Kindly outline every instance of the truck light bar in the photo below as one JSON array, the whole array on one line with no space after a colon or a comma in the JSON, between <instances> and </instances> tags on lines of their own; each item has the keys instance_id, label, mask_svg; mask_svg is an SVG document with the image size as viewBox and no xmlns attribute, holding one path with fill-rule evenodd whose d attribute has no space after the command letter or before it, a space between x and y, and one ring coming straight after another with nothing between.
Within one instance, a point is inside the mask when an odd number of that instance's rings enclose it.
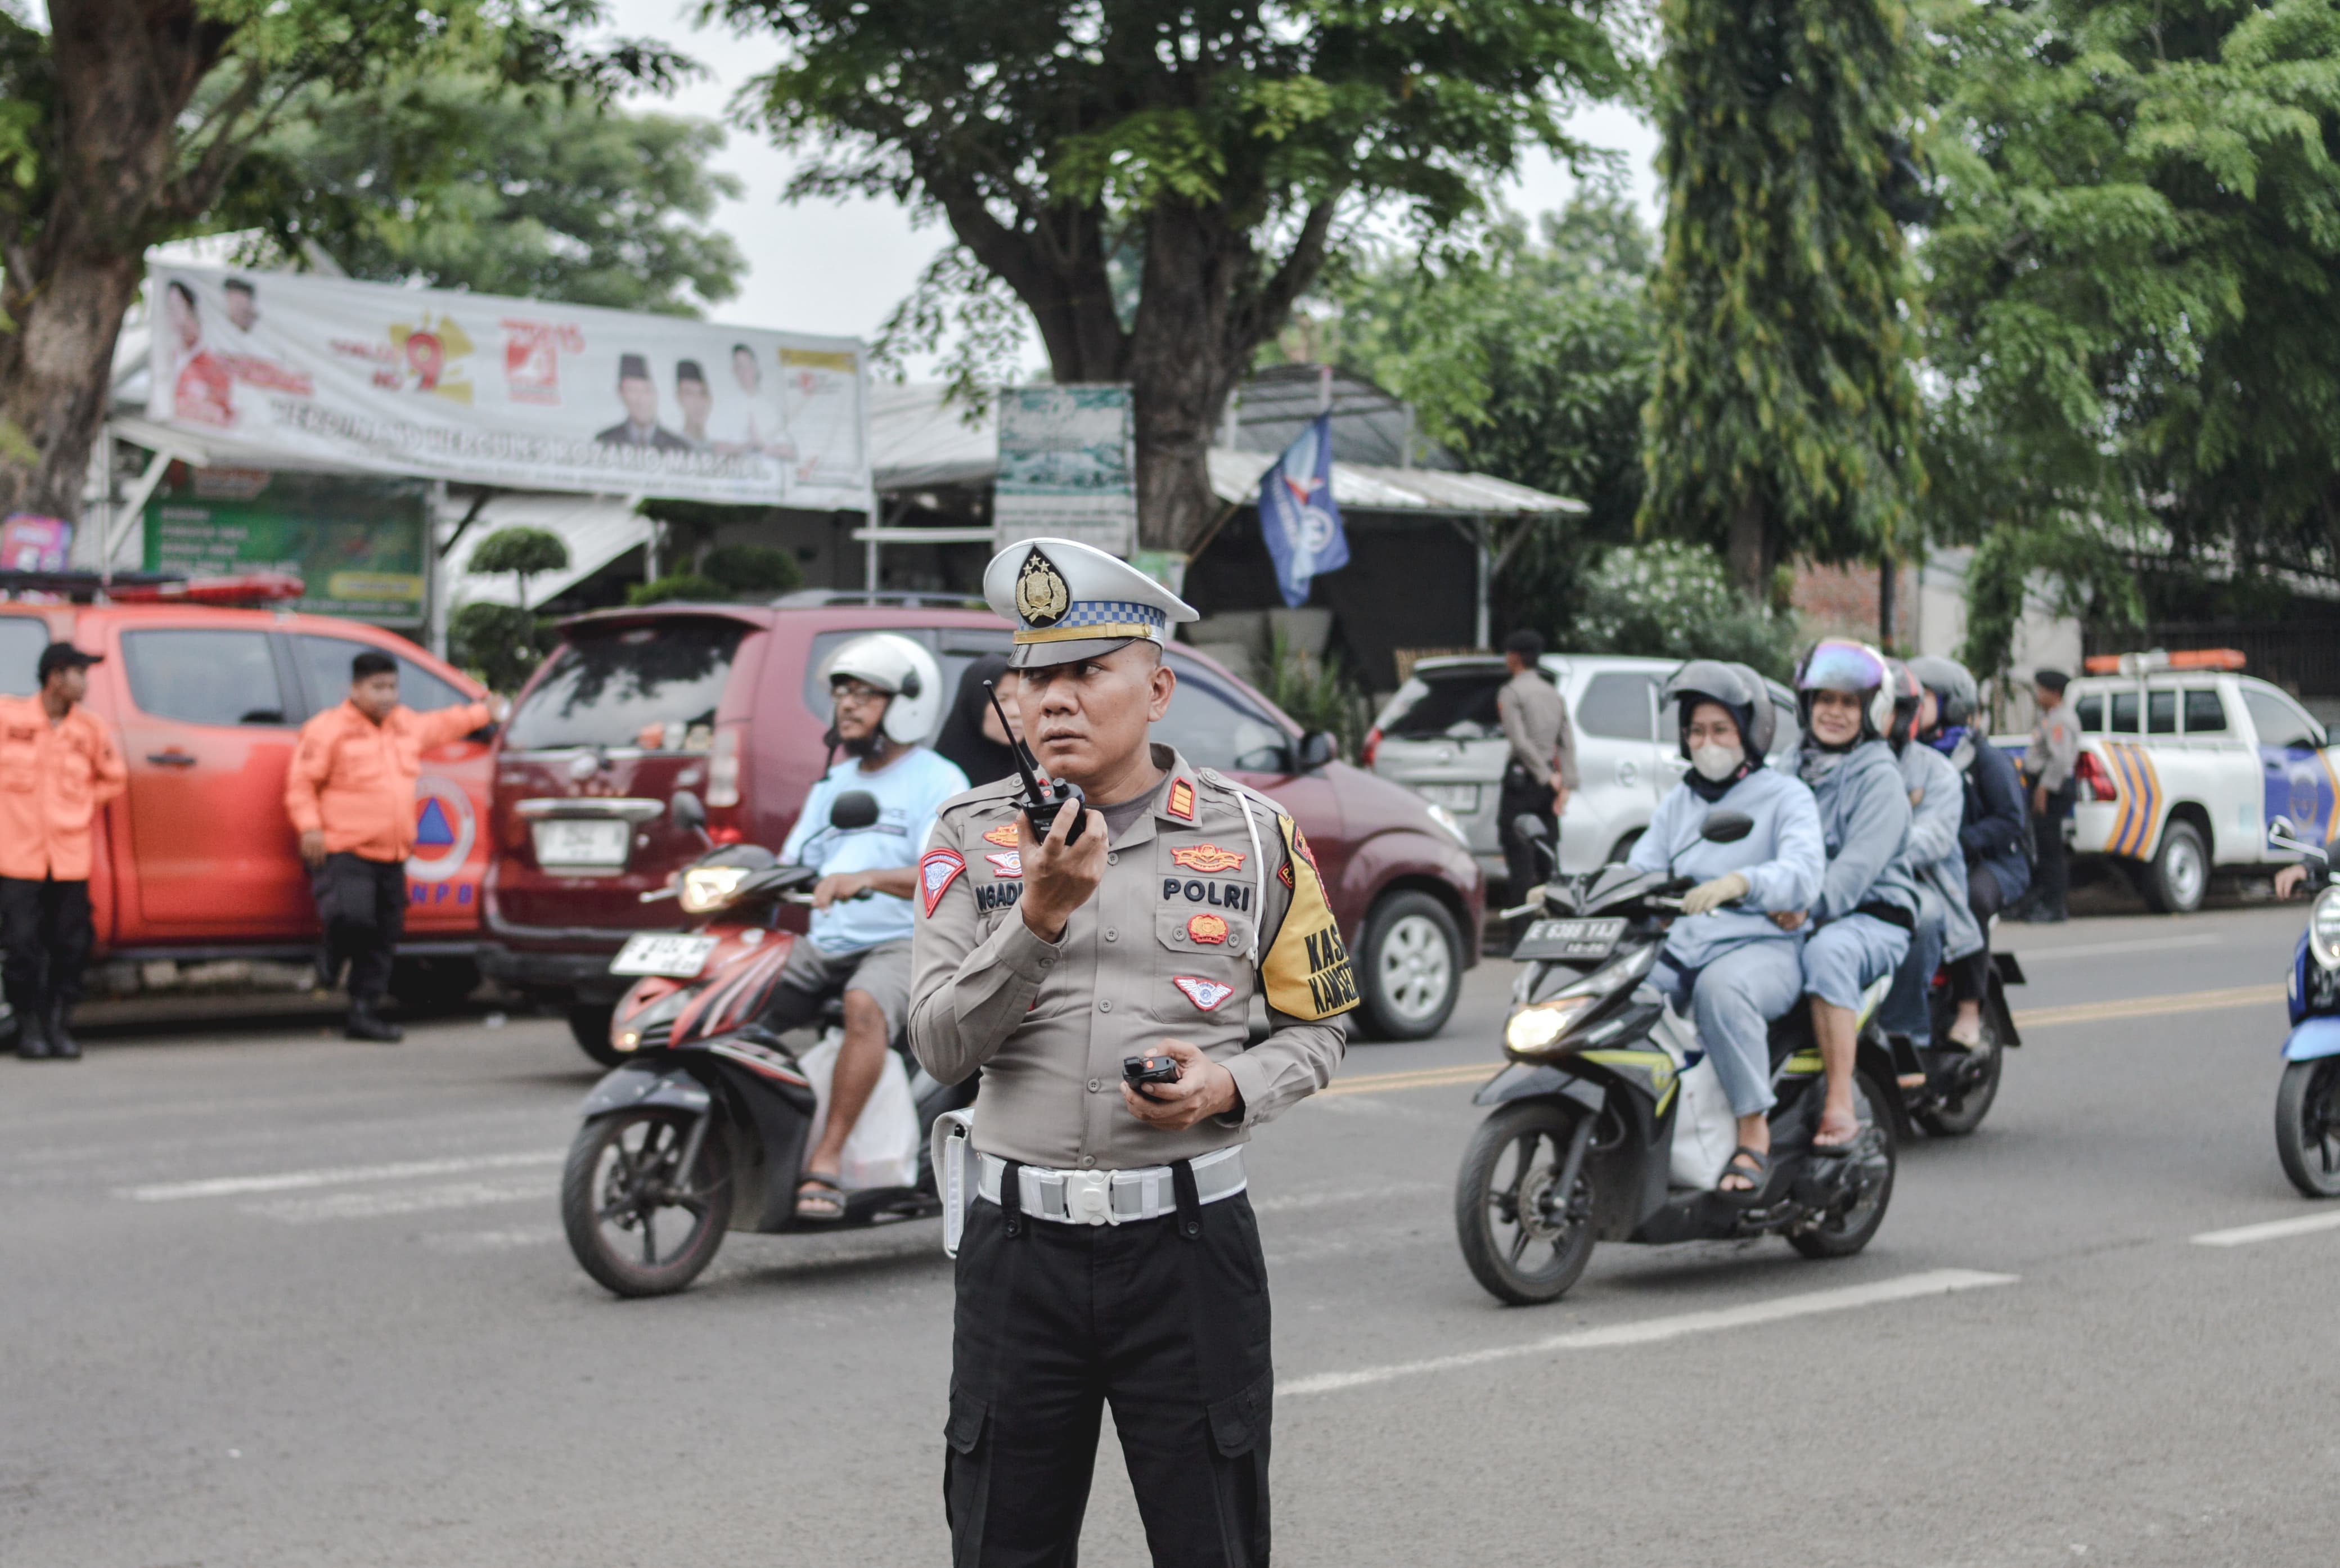
<instances>
[{"instance_id":1,"label":"truck light bar","mask_svg":"<svg viewBox=\"0 0 2340 1568\"><path fill-rule=\"evenodd\" d=\"M2110 655L2088 656L2084 661L2084 670L2089 674L2114 674L2134 676L2161 670L2189 670L2241 671L2246 664L2245 654L2230 648L2171 651L2161 650Z\"/></svg>"}]
</instances>

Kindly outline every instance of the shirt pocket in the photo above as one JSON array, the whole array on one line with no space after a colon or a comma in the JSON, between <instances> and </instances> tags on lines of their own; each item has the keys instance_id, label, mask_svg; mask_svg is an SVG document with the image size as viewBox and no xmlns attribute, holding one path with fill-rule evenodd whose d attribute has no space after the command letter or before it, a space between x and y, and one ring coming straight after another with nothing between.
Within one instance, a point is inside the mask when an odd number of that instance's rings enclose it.
<instances>
[{"instance_id":1,"label":"shirt pocket","mask_svg":"<svg viewBox=\"0 0 2340 1568\"><path fill-rule=\"evenodd\" d=\"M1155 931L1160 955L1147 1002L1152 1017L1174 1033L1205 1048L1229 1042L1240 1046L1245 1035L1254 976L1247 955L1253 927L1248 915L1186 904L1182 898L1175 906L1165 901L1156 911Z\"/></svg>"}]
</instances>

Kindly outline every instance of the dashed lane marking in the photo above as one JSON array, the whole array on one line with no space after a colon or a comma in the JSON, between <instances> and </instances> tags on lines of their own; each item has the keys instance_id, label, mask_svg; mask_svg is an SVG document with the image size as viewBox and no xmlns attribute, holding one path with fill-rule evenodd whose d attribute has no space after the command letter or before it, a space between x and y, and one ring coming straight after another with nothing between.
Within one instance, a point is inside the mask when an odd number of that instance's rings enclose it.
<instances>
[{"instance_id":1,"label":"dashed lane marking","mask_svg":"<svg viewBox=\"0 0 2340 1568\"><path fill-rule=\"evenodd\" d=\"M565 1150L544 1150L349 1166L143 1185L116 1190L116 1196L148 1203L304 1190L354 1183L406 1179L562 1163Z\"/></svg>"},{"instance_id":2,"label":"dashed lane marking","mask_svg":"<svg viewBox=\"0 0 2340 1568\"><path fill-rule=\"evenodd\" d=\"M286 1224L306 1224L409 1216L523 1202L548 1205L555 1196L552 1185L546 1178L497 1183L471 1182L386 1190L327 1193L242 1206L243 1212Z\"/></svg>"},{"instance_id":3,"label":"dashed lane marking","mask_svg":"<svg viewBox=\"0 0 2340 1568\"><path fill-rule=\"evenodd\" d=\"M2017 1283L2018 1276L1960 1269L1936 1269L1863 1285L1790 1295L1739 1306L1682 1314L1556 1335L1529 1342L1410 1362L1316 1374L1277 1384L1278 1397L1301 1397L1339 1392L1428 1374L1462 1370L1503 1361L1576 1351L1647 1345L1688 1336Z\"/></svg>"},{"instance_id":4,"label":"dashed lane marking","mask_svg":"<svg viewBox=\"0 0 2340 1568\"><path fill-rule=\"evenodd\" d=\"M2230 1247L2310 1234L2340 1227L2340 1211L2328 1211L2197 1234L2190 1238L2194 1245L2220 1247Z\"/></svg>"}]
</instances>

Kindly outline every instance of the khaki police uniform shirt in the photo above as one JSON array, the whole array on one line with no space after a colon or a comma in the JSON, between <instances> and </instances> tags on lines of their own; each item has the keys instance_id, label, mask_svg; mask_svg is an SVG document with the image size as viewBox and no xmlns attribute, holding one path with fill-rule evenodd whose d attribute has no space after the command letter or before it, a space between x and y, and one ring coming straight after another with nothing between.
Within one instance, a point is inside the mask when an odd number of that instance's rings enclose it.
<instances>
[{"instance_id":1,"label":"khaki police uniform shirt","mask_svg":"<svg viewBox=\"0 0 2340 1568\"><path fill-rule=\"evenodd\" d=\"M918 1061L945 1083L984 1071L971 1139L977 1149L1025 1163L1067 1169L1120 1169L1161 1165L1248 1140L1248 1130L1327 1084L1344 1054L1346 1028L1340 1017L1357 1004L1353 970L1303 833L1273 802L1155 745L1153 760L1165 772L1146 810L1110 847L1100 885L1053 945L1033 933L1021 918L1020 786L1003 779L946 801L920 868L910 1043ZM1131 1115L1120 1096L1124 1057L1156 1050L1165 1037L1187 1041L1228 1068L1242 1097L1239 1110L1175 1133L1148 1126ZM1249 1003L1264 993L1273 1033L1246 1050Z\"/></svg>"},{"instance_id":2,"label":"khaki police uniform shirt","mask_svg":"<svg viewBox=\"0 0 2340 1568\"><path fill-rule=\"evenodd\" d=\"M2059 790L2074 775L2079 750L2079 735L2068 700L2038 714L2025 756L2024 769L2034 785L2043 786L2051 794Z\"/></svg>"},{"instance_id":3,"label":"khaki police uniform shirt","mask_svg":"<svg viewBox=\"0 0 2340 1568\"><path fill-rule=\"evenodd\" d=\"M1549 788L1555 780L1574 790L1579 781L1573 750L1573 739L1565 700L1539 670L1526 670L1512 677L1499 690L1497 700L1498 718L1510 747L1510 758L1526 769L1534 782Z\"/></svg>"}]
</instances>

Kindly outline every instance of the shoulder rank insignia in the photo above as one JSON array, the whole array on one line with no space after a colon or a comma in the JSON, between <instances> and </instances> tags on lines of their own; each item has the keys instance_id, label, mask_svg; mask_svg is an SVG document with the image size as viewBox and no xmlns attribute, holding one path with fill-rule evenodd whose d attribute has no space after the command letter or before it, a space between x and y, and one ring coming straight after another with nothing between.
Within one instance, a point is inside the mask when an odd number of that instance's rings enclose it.
<instances>
[{"instance_id":1,"label":"shoulder rank insignia","mask_svg":"<svg viewBox=\"0 0 2340 1568\"><path fill-rule=\"evenodd\" d=\"M1175 976L1172 983L1187 997L1198 1009L1206 1012L1214 1011L1234 993L1234 987L1199 977Z\"/></svg>"},{"instance_id":2,"label":"shoulder rank insignia","mask_svg":"<svg viewBox=\"0 0 2340 1568\"><path fill-rule=\"evenodd\" d=\"M1230 850L1210 843L1175 848L1170 851L1171 860L1178 867L1207 875L1239 870L1246 858L1244 853Z\"/></svg>"},{"instance_id":3,"label":"shoulder rank insignia","mask_svg":"<svg viewBox=\"0 0 2340 1568\"><path fill-rule=\"evenodd\" d=\"M957 851L946 848L937 848L924 855L919 863L925 914L931 917L940 899L953 881L966 870L965 862Z\"/></svg>"},{"instance_id":4,"label":"shoulder rank insignia","mask_svg":"<svg viewBox=\"0 0 2340 1568\"><path fill-rule=\"evenodd\" d=\"M1019 832L1017 824L1012 820L985 832L982 837L986 841L1008 849L1017 848L1019 841Z\"/></svg>"},{"instance_id":5,"label":"shoulder rank insignia","mask_svg":"<svg viewBox=\"0 0 2340 1568\"><path fill-rule=\"evenodd\" d=\"M1177 778L1172 784L1165 804L1165 809L1170 814L1190 822L1195 821L1195 798L1193 785L1185 778Z\"/></svg>"}]
</instances>

